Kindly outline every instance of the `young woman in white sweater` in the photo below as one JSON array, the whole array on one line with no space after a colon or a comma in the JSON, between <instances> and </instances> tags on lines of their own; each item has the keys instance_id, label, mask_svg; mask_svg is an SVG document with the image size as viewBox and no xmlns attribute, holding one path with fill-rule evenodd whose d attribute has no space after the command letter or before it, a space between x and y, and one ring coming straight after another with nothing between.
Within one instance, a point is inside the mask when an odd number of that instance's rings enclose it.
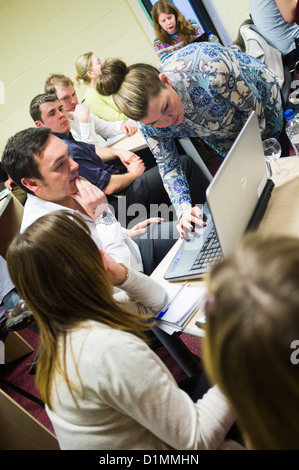
<instances>
[{"instance_id":1,"label":"young woman in white sweater","mask_svg":"<svg viewBox=\"0 0 299 470\"><path fill-rule=\"evenodd\" d=\"M226 436L235 419L218 387L212 388L196 403L178 386L168 369L147 345L145 332L153 324L166 299L164 289L150 278L113 261L106 253L100 252L90 236L88 227L80 216L63 211L57 211L40 218L14 239L9 249L8 264L11 277L17 289L30 306L40 329L40 350L37 367L36 381L58 438L61 449L92 449L96 450L109 449L214 449L227 447ZM114 285L120 286L121 292L113 294ZM228 448L238 448L237 444L229 441Z\"/></svg>"}]
</instances>

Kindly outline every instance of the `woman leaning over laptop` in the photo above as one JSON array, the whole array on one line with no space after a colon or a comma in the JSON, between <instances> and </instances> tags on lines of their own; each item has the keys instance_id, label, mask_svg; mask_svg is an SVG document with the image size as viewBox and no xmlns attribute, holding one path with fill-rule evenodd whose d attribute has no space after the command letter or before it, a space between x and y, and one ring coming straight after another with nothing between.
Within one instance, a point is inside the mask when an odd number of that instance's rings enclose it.
<instances>
[{"instance_id":1,"label":"woman leaning over laptop","mask_svg":"<svg viewBox=\"0 0 299 470\"><path fill-rule=\"evenodd\" d=\"M96 89L103 95L112 95L117 106L126 115L137 122L149 146L157 161L162 179L180 220L180 230L192 230L191 222L202 225L199 208L192 208L188 185L180 164L180 159L174 139L186 137L198 137L221 157L225 157L252 111L257 113L262 138L273 137L280 138L283 127L283 114L281 94L277 80L271 71L259 61L252 57L212 43L196 43L188 45L176 53L159 70L147 64L136 64L127 67L125 63L118 59L109 60L101 66L101 73L95 81Z\"/></svg>"}]
</instances>

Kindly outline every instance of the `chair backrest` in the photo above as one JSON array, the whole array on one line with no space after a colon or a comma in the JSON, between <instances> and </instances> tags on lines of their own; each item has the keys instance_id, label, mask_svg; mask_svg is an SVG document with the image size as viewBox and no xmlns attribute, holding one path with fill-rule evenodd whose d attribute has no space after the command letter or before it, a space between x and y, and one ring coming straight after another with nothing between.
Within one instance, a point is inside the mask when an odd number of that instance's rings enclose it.
<instances>
[{"instance_id":1,"label":"chair backrest","mask_svg":"<svg viewBox=\"0 0 299 470\"><path fill-rule=\"evenodd\" d=\"M280 88L282 89L284 84L285 78L285 71L283 63L282 56L281 52L270 45L255 29L254 25L246 24L240 27L240 32L244 40L245 45L246 49L246 53L256 58L265 64L276 76L278 80Z\"/></svg>"},{"instance_id":2,"label":"chair backrest","mask_svg":"<svg viewBox=\"0 0 299 470\"><path fill-rule=\"evenodd\" d=\"M256 30L254 24L245 24L240 26L240 33L244 41L246 49L246 53L251 55L265 64L276 76L278 80L285 103L288 103L289 96L291 90L292 76L288 67L283 62L283 57L280 51L270 45Z\"/></svg>"},{"instance_id":3,"label":"chair backrest","mask_svg":"<svg viewBox=\"0 0 299 470\"><path fill-rule=\"evenodd\" d=\"M16 197L11 193L7 197L0 202L0 254L5 260L6 256L6 252L10 243L15 235L19 233L22 219L23 215L23 207Z\"/></svg>"},{"instance_id":4,"label":"chair backrest","mask_svg":"<svg viewBox=\"0 0 299 470\"><path fill-rule=\"evenodd\" d=\"M0 425L1 440L0 441L0 450L59 450L60 448L56 436L53 434L4 392L0 388L0 412L1 416Z\"/></svg>"}]
</instances>

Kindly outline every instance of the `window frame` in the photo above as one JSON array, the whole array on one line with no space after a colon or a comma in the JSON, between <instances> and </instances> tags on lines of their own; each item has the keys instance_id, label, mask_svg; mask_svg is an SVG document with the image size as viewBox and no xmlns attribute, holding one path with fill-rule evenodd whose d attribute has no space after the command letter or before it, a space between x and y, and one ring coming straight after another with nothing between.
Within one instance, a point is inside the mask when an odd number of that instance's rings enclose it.
<instances>
[{"instance_id":1,"label":"window frame","mask_svg":"<svg viewBox=\"0 0 299 470\"><path fill-rule=\"evenodd\" d=\"M212 4L211 0L187 0L194 11L197 17L196 19L200 22L205 31L210 31L214 34L218 36L221 43L229 48L231 45L231 41L223 25ZM153 27L153 23L151 17L151 10L153 5L150 0L135 0L138 2L145 16ZM135 1L133 0L129 0L130 2Z\"/></svg>"}]
</instances>

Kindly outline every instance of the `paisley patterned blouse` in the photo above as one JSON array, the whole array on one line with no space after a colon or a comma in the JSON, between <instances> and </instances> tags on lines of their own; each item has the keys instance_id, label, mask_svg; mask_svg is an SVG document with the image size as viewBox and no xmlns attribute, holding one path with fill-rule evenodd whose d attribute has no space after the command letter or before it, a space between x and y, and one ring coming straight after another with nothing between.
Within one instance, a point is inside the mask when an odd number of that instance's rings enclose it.
<instances>
[{"instance_id":1,"label":"paisley patterned blouse","mask_svg":"<svg viewBox=\"0 0 299 470\"><path fill-rule=\"evenodd\" d=\"M184 118L181 124L164 128L155 128L138 123L139 127L156 159L163 182L179 217L184 210L191 207L191 201L188 184L185 175L180 166L180 160L174 139L186 137L199 137L224 158L231 147L248 117L253 110L257 113L262 138L276 137L280 135L283 125L283 114L280 90L278 83L274 75L266 66L256 59L250 56L213 43L201 43L188 45L174 54L171 59L160 69L171 81L174 89L178 94L184 106Z\"/></svg>"}]
</instances>

